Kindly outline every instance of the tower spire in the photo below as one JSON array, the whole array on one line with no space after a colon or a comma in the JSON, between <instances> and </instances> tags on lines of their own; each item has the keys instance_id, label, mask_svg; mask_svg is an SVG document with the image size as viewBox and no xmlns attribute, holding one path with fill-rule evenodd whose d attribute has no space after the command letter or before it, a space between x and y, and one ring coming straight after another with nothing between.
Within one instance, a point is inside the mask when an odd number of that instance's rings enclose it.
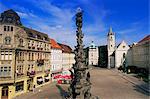
<instances>
[{"instance_id":1,"label":"tower spire","mask_svg":"<svg viewBox=\"0 0 150 99\"><path fill-rule=\"evenodd\" d=\"M113 35L114 34L112 30L112 29L111 25L109 29L108 35Z\"/></svg>"},{"instance_id":2,"label":"tower spire","mask_svg":"<svg viewBox=\"0 0 150 99\"><path fill-rule=\"evenodd\" d=\"M112 33L112 27L110 25L109 32L110 33Z\"/></svg>"}]
</instances>

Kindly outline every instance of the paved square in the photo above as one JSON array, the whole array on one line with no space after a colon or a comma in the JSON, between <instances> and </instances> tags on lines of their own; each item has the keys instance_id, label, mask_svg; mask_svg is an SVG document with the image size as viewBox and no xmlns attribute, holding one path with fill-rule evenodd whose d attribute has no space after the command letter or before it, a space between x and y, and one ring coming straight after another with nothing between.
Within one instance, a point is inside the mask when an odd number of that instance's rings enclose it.
<instances>
[{"instance_id":1,"label":"paved square","mask_svg":"<svg viewBox=\"0 0 150 99\"><path fill-rule=\"evenodd\" d=\"M99 96L100 99L149 99L148 93L145 92L138 87L120 76L117 71L105 69L99 68L93 68L91 71L91 77L92 87L91 91L93 95L98 96ZM55 83L52 83L50 84L37 89L35 93L31 92L24 94L15 98L16 99L65 99L60 95L65 95L68 87L68 85L59 85L57 87Z\"/></svg>"}]
</instances>

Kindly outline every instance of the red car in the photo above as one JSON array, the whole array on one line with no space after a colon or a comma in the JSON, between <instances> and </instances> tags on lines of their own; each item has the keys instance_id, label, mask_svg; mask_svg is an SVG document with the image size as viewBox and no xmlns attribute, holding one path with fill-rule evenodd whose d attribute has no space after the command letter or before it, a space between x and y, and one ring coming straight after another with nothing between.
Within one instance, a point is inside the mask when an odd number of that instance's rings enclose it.
<instances>
[{"instance_id":1,"label":"red car","mask_svg":"<svg viewBox=\"0 0 150 99\"><path fill-rule=\"evenodd\" d=\"M72 79L71 75L63 75L59 76L59 77L57 81L58 84L64 84L62 83L66 84L64 83L70 83L71 79Z\"/></svg>"}]
</instances>

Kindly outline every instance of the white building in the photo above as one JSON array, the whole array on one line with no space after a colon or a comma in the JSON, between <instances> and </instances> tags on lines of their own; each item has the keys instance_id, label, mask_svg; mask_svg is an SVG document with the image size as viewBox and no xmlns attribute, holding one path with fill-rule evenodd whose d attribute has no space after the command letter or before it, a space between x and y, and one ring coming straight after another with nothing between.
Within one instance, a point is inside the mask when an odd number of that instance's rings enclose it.
<instances>
[{"instance_id":1,"label":"white building","mask_svg":"<svg viewBox=\"0 0 150 99\"><path fill-rule=\"evenodd\" d=\"M50 39L51 45L51 71L52 81L54 81L55 76L60 75L62 72L62 50L60 46L59 47L59 43L58 45L57 43L54 39Z\"/></svg>"},{"instance_id":2,"label":"white building","mask_svg":"<svg viewBox=\"0 0 150 99\"><path fill-rule=\"evenodd\" d=\"M112 28L110 28L108 33L107 38L108 46L107 44L108 56L108 68L117 68L123 65L123 64L126 60L126 55L129 49L129 46L125 43L127 42L123 41L116 47L115 40L115 35L113 31L112 32Z\"/></svg>"},{"instance_id":3,"label":"white building","mask_svg":"<svg viewBox=\"0 0 150 99\"><path fill-rule=\"evenodd\" d=\"M117 67L117 68L121 66L121 64L122 66L125 61L126 63L126 56L128 49L129 51L129 47L123 40L117 47L115 51L115 67Z\"/></svg>"},{"instance_id":4,"label":"white building","mask_svg":"<svg viewBox=\"0 0 150 99\"><path fill-rule=\"evenodd\" d=\"M62 51L62 65L63 71L70 70L72 69L74 62L75 64L74 56L75 56L70 46L64 44L60 44L59 42L60 47L61 45Z\"/></svg>"},{"instance_id":5,"label":"white building","mask_svg":"<svg viewBox=\"0 0 150 99\"><path fill-rule=\"evenodd\" d=\"M114 52L116 47L115 44L115 35L112 30L112 28L110 28L107 36L107 44L108 58L108 68L115 67L115 56Z\"/></svg>"},{"instance_id":6,"label":"white building","mask_svg":"<svg viewBox=\"0 0 150 99\"><path fill-rule=\"evenodd\" d=\"M88 49L88 59L89 65L98 65L98 57L99 59L98 47L94 45L96 44L92 43L94 42L92 41Z\"/></svg>"}]
</instances>

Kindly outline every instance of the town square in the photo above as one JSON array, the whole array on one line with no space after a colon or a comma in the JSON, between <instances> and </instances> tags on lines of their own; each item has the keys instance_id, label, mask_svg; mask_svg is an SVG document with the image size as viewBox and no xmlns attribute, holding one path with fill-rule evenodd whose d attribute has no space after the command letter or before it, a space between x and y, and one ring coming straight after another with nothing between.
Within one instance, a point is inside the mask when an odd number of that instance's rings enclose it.
<instances>
[{"instance_id":1,"label":"town square","mask_svg":"<svg viewBox=\"0 0 150 99\"><path fill-rule=\"evenodd\" d=\"M150 99L150 87L149 83L150 79L150 44L149 19L149 1L147 0L78 0L80 1L74 0L71 1L67 0L20 0L22 1L14 0L1 0L0 3L0 99Z\"/></svg>"}]
</instances>

